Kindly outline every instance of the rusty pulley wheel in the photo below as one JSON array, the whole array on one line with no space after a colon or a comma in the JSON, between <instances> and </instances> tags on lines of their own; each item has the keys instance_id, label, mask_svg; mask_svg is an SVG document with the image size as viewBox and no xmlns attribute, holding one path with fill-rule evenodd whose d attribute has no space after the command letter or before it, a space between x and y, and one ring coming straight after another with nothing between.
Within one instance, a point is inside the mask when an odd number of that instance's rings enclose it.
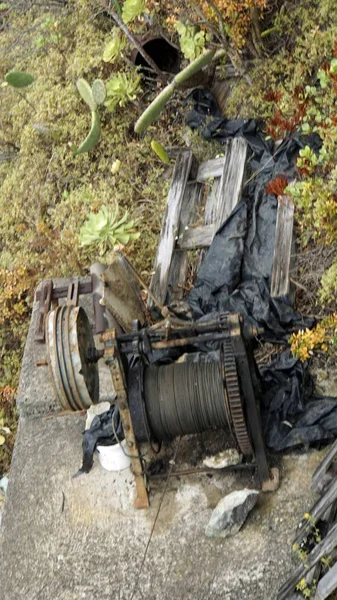
<instances>
[{"instance_id":1,"label":"rusty pulley wheel","mask_svg":"<svg viewBox=\"0 0 337 600\"><path fill-rule=\"evenodd\" d=\"M89 320L83 308L66 305L57 308L49 313L46 324L46 335L48 351L48 363L55 393L58 401L62 409L73 411L87 409L94 403L98 402L99 394L98 365L88 362L89 349L94 348L94 341Z\"/></svg>"}]
</instances>

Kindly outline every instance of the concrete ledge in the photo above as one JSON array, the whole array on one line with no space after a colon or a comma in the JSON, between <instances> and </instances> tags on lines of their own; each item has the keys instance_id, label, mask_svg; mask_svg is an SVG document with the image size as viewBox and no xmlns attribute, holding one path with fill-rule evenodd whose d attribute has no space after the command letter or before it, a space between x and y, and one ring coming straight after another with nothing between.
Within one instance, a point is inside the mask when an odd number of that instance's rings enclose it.
<instances>
[{"instance_id":1,"label":"concrete ledge","mask_svg":"<svg viewBox=\"0 0 337 600\"><path fill-rule=\"evenodd\" d=\"M101 468L96 458L92 472L75 479L71 477L81 465L81 445L85 419L76 413L68 416L57 415L58 409L47 367L36 367L36 362L45 357L45 347L33 342L38 307L35 302L24 355L18 398L20 421L11 469L9 486L0 534L0 576L2 597L8 600L225 600L273 600L279 587L293 571L291 544L298 521L313 504L315 497L309 488L311 475L325 452L314 452L282 456L281 487L276 493L262 495L241 531L233 537L225 539L210 539L205 536L205 527L216 504L226 493L255 485L250 474L229 474L215 473L212 477L197 475L169 479L167 486L163 480L153 482L150 509L144 512L133 509L134 481L129 470L118 473L109 473ZM198 463L211 450L217 435L209 431L208 436L187 436L181 440L176 461L182 469ZM111 392L110 374L103 370L101 376L102 399ZM90 318L91 303L89 297L82 297L81 301ZM167 456L172 456L172 446L166 450ZM44 415L55 412L50 419Z\"/></svg>"},{"instance_id":2,"label":"concrete ledge","mask_svg":"<svg viewBox=\"0 0 337 600\"><path fill-rule=\"evenodd\" d=\"M213 600L246 598L250 600L265 600L275 597L275 591L292 571L290 544L298 521L315 499L309 489L310 476L323 455L313 450L310 454L284 457L282 485L277 493L262 495L243 529L234 537L223 540L206 539L204 531L213 508L225 493L253 484L249 476L235 475L193 476L170 480L143 564L144 554L163 493L164 481L156 481L151 495L151 508L147 511L135 511L132 506L134 487L132 475L128 470L117 474L104 471L96 459L92 472L75 479L71 478L81 464L81 433L84 427L84 417L73 415L53 418L21 419L10 476L10 483L1 532L0 575L2 596L8 600L130 600L139 573L139 582L133 600Z\"/></svg>"}]
</instances>

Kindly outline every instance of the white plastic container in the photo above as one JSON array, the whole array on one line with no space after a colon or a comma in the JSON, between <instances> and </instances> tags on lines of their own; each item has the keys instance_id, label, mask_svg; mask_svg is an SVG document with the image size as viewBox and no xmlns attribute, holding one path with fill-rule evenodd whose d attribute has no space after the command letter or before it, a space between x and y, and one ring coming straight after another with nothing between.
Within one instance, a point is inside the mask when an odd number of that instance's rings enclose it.
<instances>
[{"instance_id":1,"label":"white plastic container","mask_svg":"<svg viewBox=\"0 0 337 600\"><path fill-rule=\"evenodd\" d=\"M125 439L121 443L109 446L104 446L98 445L96 448L98 455L98 459L100 463L103 468L109 471L121 471L131 466L131 461L129 455L128 450Z\"/></svg>"}]
</instances>

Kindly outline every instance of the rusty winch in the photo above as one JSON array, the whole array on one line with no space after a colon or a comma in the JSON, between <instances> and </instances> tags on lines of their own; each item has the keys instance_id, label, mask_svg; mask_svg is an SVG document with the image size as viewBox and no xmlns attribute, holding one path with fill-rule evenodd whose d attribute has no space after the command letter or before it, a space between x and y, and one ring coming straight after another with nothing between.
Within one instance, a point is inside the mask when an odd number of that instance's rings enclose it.
<instances>
[{"instance_id":1,"label":"rusty winch","mask_svg":"<svg viewBox=\"0 0 337 600\"><path fill-rule=\"evenodd\" d=\"M79 293L84 292L83 284L77 284L77 288L69 286L67 303L53 308L46 292L40 292L40 303L44 308L44 316L49 368L56 396L62 409L74 411L86 409L93 403L97 403L99 395L98 360L102 357L110 368L126 441L136 482L136 507L141 508L148 507L148 486L138 445L145 442L154 446L176 437L212 430L224 430L224 445L231 439L248 461L254 460L262 488L267 491L277 488L275 473L268 466L260 420L259 405L260 388L258 375L251 347L252 340L258 332L250 327L246 327L240 314L214 313L210 320L191 322L168 317L154 326L142 326L136 319L127 333L110 328L101 333L100 341L103 346L100 350L96 349L90 323L86 313L77 303ZM63 295L54 288L48 296L58 298Z\"/></svg>"}]
</instances>

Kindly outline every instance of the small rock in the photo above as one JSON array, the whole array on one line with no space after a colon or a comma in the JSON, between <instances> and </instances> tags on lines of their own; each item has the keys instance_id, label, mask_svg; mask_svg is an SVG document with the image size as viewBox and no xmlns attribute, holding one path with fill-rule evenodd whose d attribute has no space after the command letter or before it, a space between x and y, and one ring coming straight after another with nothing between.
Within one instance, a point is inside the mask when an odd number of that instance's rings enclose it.
<instances>
[{"instance_id":1,"label":"small rock","mask_svg":"<svg viewBox=\"0 0 337 600\"><path fill-rule=\"evenodd\" d=\"M242 456L235 448L231 448L218 453L217 455L206 457L203 461L204 466L209 468L216 469L221 469L230 466L236 465L242 462Z\"/></svg>"},{"instance_id":2,"label":"small rock","mask_svg":"<svg viewBox=\"0 0 337 600\"><path fill-rule=\"evenodd\" d=\"M256 503L259 496L259 491L247 489L235 491L224 497L218 504L214 510L205 531L206 536L211 537L225 537L236 534L240 530L248 515Z\"/></svg>"}]
</instances>

